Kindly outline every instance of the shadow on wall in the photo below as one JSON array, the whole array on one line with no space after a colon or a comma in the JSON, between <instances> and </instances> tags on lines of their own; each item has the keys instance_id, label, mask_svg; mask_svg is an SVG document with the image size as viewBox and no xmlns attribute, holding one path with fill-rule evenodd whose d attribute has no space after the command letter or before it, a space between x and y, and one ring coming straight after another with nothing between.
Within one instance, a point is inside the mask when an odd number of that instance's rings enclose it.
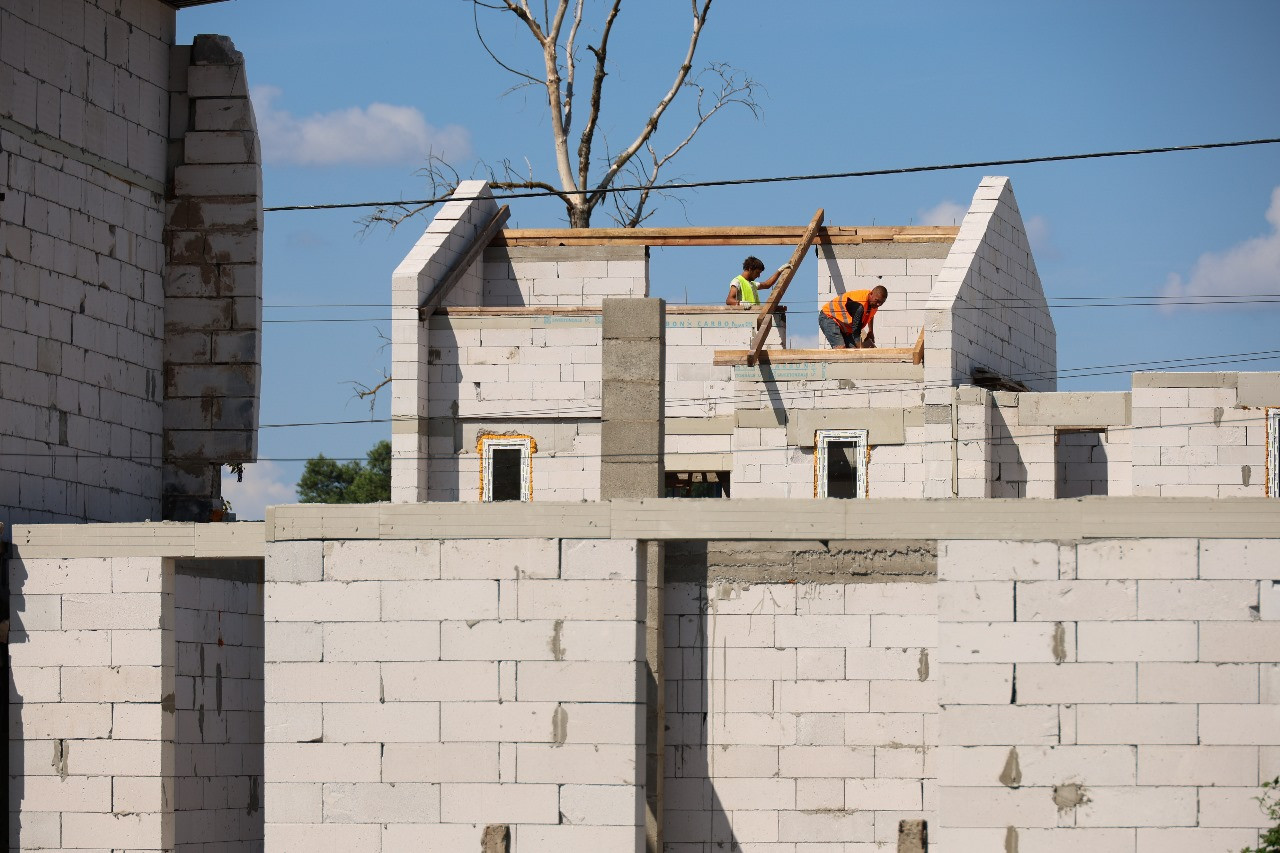
<instances>
[{"instance_id":1,"label":"shadow on wall","mask_svg":"<svg viewBox=\"0 0 1280 853\"><path fill-rule=\"evenodd\" d=\"M990 477L992 498L1025 498L1027 489L1027 469L1019 448L1012 435L1001 408L999 405L990 407L991 417L992 457Z\"/></svg>"},{"instance_id":2,"label":"shadow on wall","mask_svg":"<svg viewBox=\"0 0 1280 853\"><path fill-rule=\"evenodd\" d=\"M715 788L712 765L711 696L709 691L712 679L707 627L707 542L680 542L680 560L690 571L679 574L677 583L698 589L698 615L679 614L676 619L678 636L668 639L668 654L674 650L681 656L678 673L672 673L668 662L666 800L664 815L664 840L667 844L707 853L742 849L733 829L731 816L725 809ZM691 628L697 636L683 637L683 632ZM669 644L672 638L676 644L675 650ZM672 580L668 579L667 590L671 589Z\"/></svg>"}]
</instances>

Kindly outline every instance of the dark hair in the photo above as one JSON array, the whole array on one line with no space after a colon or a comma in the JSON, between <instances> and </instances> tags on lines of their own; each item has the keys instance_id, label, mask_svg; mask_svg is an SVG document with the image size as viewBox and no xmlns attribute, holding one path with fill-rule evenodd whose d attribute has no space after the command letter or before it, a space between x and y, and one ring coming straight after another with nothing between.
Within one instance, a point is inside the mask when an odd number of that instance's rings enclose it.
<instances>
[{"instance_id":1,"label":"dark hair","mask_svg":"<svg viewBox=\"0 0 1280 853\"><path fill-rule=\"evenodd\" d=\"M744 271L757 270L763 270L765 267L764 263L758 258L754 256L748 256L743 262L742 268Z\"/></svg>"},{"instance_id":2,"label":"dark hair","mask_svg":"<svg viewBox=\"0 0 1280 853\"><path fill-rule=\"evenodd\" d=\"M889 294L887 288L881 285L878 285L872 289L871 294L878 296L883 300L887 300Z\"/></svg>"}]
</instances>

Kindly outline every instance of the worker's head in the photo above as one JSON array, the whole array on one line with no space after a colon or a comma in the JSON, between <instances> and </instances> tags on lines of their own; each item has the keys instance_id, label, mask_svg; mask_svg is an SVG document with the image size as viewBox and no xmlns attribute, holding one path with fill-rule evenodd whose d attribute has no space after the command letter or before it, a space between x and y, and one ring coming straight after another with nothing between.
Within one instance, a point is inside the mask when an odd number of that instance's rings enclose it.
<instances>
[{"instance_id":1,"label":"worker's head","mask_svg":"<svg viewBox=\"0 0 1280 853\"><path fill-rule=\"evenodd\" d=\"M884 286L878 285L872 289L869 295L869 303L872 308L877 308L883 305L887 300L889 294L887 290Z\"/></svg>"},{"instance_id":2,"label":"worker's head","mask_svg":"<svg viewBox=\"0 0 1280 853\"><path fill-rule=\"evenodd\" d=\"M758 258L754 256L748 256L743 262L743 276L749 281L755 281L758 276L764 271L765 267L764 263Z\"/></svg>"}]
</instances>

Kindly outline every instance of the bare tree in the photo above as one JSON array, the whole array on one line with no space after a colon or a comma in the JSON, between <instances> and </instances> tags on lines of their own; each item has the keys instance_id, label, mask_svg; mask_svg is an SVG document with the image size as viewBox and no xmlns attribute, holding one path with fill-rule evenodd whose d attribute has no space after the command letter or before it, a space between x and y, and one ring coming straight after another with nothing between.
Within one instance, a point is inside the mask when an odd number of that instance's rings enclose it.
<instances>
[{"instance_id":1,"label":"bare tree","mask_svg":"<svg viewBox=\"0 0 1280 853\"><path fill-rule=\"evenodd\" d=\"M496 189L534 189L557 193L564 203L570 228L589 228L594 211L612 196L612 217L619 226L635 227L652 215L650 203L668 181L662 173L713 116L729 105L741 105L758 117L757 82L726 63L713 63L697 74L691 74L694 58L713 0L689 0L693 21L685 53L671 84L630 141L615 153L597 154L605 80L609 72L608 48L623 0L610 0L596 43L584 47L594 60L589 88L584 95L576 87L578 71L584 56L578 39L584 25L586 0L543 0L541 11L536 13L528 0L472 0L476 33L484 49L497 64L520 79L512 91L528 86L544 87L559 186L535 178L530 167L522 177L507 160L502 163L502 175L488 167L490 183ZM479 15L490 12L515 19L538 47L543 65L540 74L523 70L497 56L485 39ZM659 149L655 136L661 120L677 96L687 88L697 93L692 125L674 147ZM431 158L423 172L437 198L457 185L457 171L438 158ZM366 224L385 223L394 226L428 207L396 206L379 210L366 219ZM627 193L609 192L621 175L636 189ZM585 117L574 147L575 111L585 110Z\"/></svg>"}]
</instances>

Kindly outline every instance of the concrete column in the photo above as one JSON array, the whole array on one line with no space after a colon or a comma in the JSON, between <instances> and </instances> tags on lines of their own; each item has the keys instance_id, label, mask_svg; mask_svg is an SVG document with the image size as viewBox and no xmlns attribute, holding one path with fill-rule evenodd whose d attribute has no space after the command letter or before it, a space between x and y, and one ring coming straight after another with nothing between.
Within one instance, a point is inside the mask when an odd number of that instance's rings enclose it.
<instances>
[{"instance_id":1,"label":"concrete column","mask_svg":"<svg viewBox=\"0 0 1280 853\"><path fill-rule=\"evenodd\" d=\"M664 493L664 461L665 302L660 299L604 299L602 303L603 335L601 473L601 499L662 497ZM663 797L665 730L663 631L664 543L643 542L646 568L645 631L647 668L645 792L646 800L646 849L651 853L662 852Z\"/></svg>"},{"instance_id":2,"label":"concrete column","mask_svg":"<svg viewBox=\"0 0 1280 853\"><path fill-rule=\"evenodd\" d=\"M149 398L163 394L163 517L167 520L208 521L222 518L221 465L252 462L257 458L257 433L261 379L262 247L263 233L261 154L253 109L249 98L243 57L225 36L198 35L192 46L172 48L174 114L170 129L171 193L166 206L164 300L163 388L147 387Z\"/></svg>"}]
</instances>

